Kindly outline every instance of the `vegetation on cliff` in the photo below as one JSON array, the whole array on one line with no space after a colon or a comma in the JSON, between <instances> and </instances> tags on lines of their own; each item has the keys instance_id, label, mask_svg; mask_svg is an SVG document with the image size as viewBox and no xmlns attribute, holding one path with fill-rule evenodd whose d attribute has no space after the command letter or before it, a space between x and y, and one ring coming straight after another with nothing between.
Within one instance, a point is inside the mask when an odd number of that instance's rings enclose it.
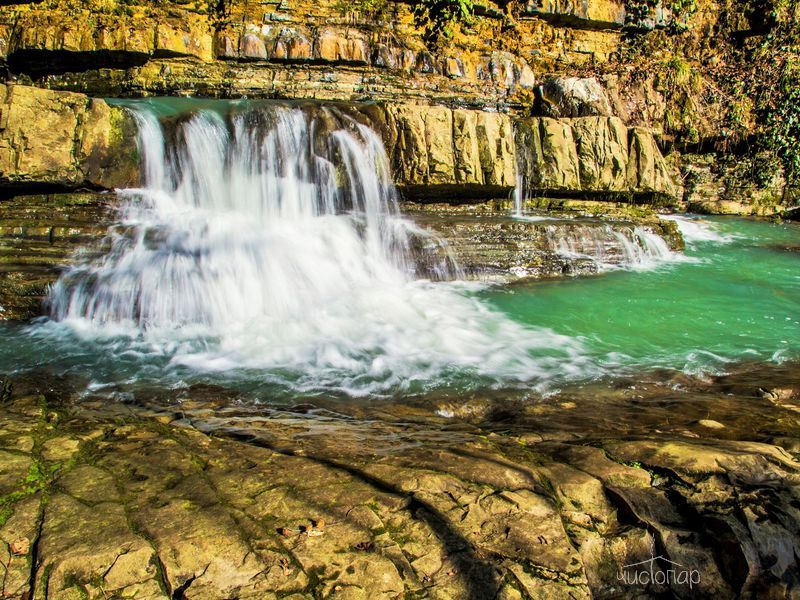
<instances>
[{"instance_id":1,"label":"vegetation on cliff","mask_svg":"<svg viewBox=\"0 0 800 600\"><path fill-rule=\"evenodd\" d=\"M474 8L472 0L414 0L413 12L416 24L423 29L425 41L429 44L434 44L442 38L449 39L453 37L455 23L468 23L472 20Z\"/></svg>"},{"instance_id":2,"label":"vegetation on cliff","mask_svg":"<svg viewBox=\"0 0 800 600\"><path fill-rule=\"evenodd\" d=\"M774 5L770 15L772 29L755 53L752 75L755 79L757 95L757 108L763 113L766 127L764 145L780 159L788 185L795 188L800 184L800 6L792 0L774 0Z\"/></svg>"},{"instance_id":3,"label":"vegetation on cliff","mask_svg":"<svg viewBox=\"0 0 800 600\"><path fill-rule=\"evenodd\" d=\"M663 127L665 135L685 149L716 150L724 154L746 155L746 169L729 166L729 170L763 187L775 186L777 172L784 202L791 201L800 181L800 68L798 64L800 32L800 7L790 0L729 0L720 7L701 1L672 3L670 17L651 31L632 31L616 61L604 67L604 71L626 71L632 80L651 78L664 99ZM629 18L636 14L653 19L652 0L629 0Z\"/></svg>"}]
</instances>

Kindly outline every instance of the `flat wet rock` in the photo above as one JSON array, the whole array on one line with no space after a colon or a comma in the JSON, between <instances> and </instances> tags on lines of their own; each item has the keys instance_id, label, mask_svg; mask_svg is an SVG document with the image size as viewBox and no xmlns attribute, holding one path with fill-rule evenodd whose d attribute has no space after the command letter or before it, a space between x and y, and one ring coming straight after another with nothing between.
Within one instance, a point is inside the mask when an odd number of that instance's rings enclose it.
<instances>
[{"instance_id":1,"label":"flat wet rock","mask_svg":"<svg viewBox=\"0 0 800 600\"><path fill-rule=\"evenodd\" d=\"M32 383L20 378L16 392L3 403L0 443L0 554L7 571L3 595L18 598L328 598L443 598L628 597L666 593L679 597L792 596L800 584L796 559L800 546L797 394L789 376L781 383L780 394L754 387L751 377L717 382L706 391L629 390L579 395L518 403L513 422L492 411L465 413L463 418L437 416L445 400L418 405L386 406L337 413L318 405L296 410L249 406L221 390L206 388L183 394L147 394L125 403L69 390L40 376ZM765 418L745 426L734 414L750 401ZM727 385L754 395L727 396L719 391ZM596 405L594 427L587 410L590 401ZM710 428L699 421L712 419L723 427Z\"/></svg>"},{"instance_id":2,"label":"flat wet rock","mask_svg":"<svg viewBox=\"0 0 800 600\"><path fill-rule=\"evenodd\" d=\"M580 209L544 211L514 217L508 202L488 202L474 205L426 204L404 203L403 213L421 227L433 232L446 242L440 252L449 252L449 258L460 266L464 276L473 279L503 282L590 275L611 269L635 267L653 261L670 260L671 252L683 250L683 239L673 223L661 220L650 210L628 207L623 211L615 203L591 202L575 203ZM426 253L419 248L415 254L424 267ZM426 239L422 237L417 243L427 248ZM599 211L600 219L592 216L591 209Z\"/></svg>"}]
</instances>

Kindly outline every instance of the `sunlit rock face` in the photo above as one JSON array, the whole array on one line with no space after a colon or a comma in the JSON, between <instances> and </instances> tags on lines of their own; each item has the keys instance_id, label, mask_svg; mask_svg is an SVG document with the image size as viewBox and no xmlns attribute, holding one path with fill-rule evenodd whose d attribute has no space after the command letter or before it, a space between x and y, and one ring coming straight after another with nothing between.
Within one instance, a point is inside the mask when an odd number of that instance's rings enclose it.
<instances>
[{"instance_id":1,"label":"sunlit rock face","mask_svg":"<svg viewBox=\"0 0 800 600\"><path fill-rule=\"evenodd\" d=\"M619 117L597 117L555 119L547 117L536 117L517 120L518 169L528 193L592 193L615 192L672 199L678 194L672 176L650 131L642 128L627 128Z\"/></svg>"},{"instance_id":2,"label":"sunlit rock face","mask_svg":"<svg viewBox=\"0 0 800 600\"><path fill-rule=\"evenodd\" d=\"M468 225L455 210L444 224L440 218L428 223L449 245L450 250L425 240L416 226L388 245L409 246L401 270L437 279L452 278L449 265L456 256L471 278L496 280L595 273L609 264L633 264L663 256L679 246L670 241L667 249L653 246L652 239L635 232L636 226L645 224L647 232L663 236L663 227L628 218L623 225L586 229L593 246L575 250L574 230L560 228L546 235L538 224L507 222L512 191L516 188L520 204L528 201L526 193L545 191L666 198L662 159L648 132L629 132L616 117L565 119L536 118L520 121L500 113L405 104L325 104L310 102L292 110L278 104L165 101L161 110L173 111L155 126L138 118L133 109L76 94L15 85L7 87L0 151L7 191L28 194L6 202L0 232L9 245L3 297L4 318L32 317L41 311L41 302L63 265L74 264L76 248L100 244L106 227L129 217L109 218L109 204L119 208L118 196L66 196L29 194L90 188L123 189L144 185L160 193L178 193L183 204L195 206L200 200L222 207L226 202L259 220L282 215L284 193L299 200L311 217L348 209L370 197L397 212L397 201L444 202L456 208L495 199L492 220ZM372 158L361 158L348 166L341 141L347 139L369 140ZM104 244L117 248L139 243L124 226ZM285 162L299 151L294 187L283 187ZM159 129L163 141L141 146L144 126ZM14 256L21 243L31 255L24 260ZM142 309L137 299L123 301L134 312ZM165 234L156 228L145 241L149 243ZM270 136L284 140L276 146L264 145ZM373 180L367 191L352 182ZM237 167L231 152L238 147L241 160ZM33 250L44 241L51 245L46 252ZM288 120L275 117L281 112L296 115ZM183 102L184 109L168 107ZM573 248L562 257L561 248ZM246 197L252 204L239 206Z\"/></svg>"},{"instance_id":3,"label":"sunlit rock face","mask_svg":"<svg viewBox=\"0 0 800 600\"><path fill-rule=\"evenodd\" d=\"M517 119L502 113L411 104L346 104L339 109L378 133L386 149L393 180L407 197L444 199L456 202L508 196L520 181L530 191L635 194L673 198L678 194L652 134L644 128L629 128L617 117L546 118ZM83 186L108 189L130 187L138 183L138 160L135 142L136 125L126 109L75 93L50 91L28 86L10 85L0 88L4 98L0 136L0 177L8 184L31 188L46 185L74 188ZM329 116L321 121L330 125Z\"/></svg>"},{"instance_id":4,"label":"sunlit rock face","mask_svg":"<svg viewBox=\"0 0 800 600\"><path fill-rule=\"evenodd\" d=\"M122 109L77 93L58 92L14 84L0 85L0 179L8 187L43 186L112 188L129 186L138 182L138 160L135 148L136 127L131 116Z\"/></svg>"},{"instance_id":5,"label":"sunlit rock face","mask_svg":"<svg viewBox=\"0 0 800 600\"><path fill-rule=\"evenodd\" d=\"M238 0L207 3L154 3L141 0L89 0L79 3L62 0L58 2L18 4L0 8L0 54L14 74L29 76L55 87L106 95L138 93L190 93L227 97L245 94L251 97L308 97L345 100L376 99L443 101L453 105L491 107L525 103L532 97L539 73L551 71L556 64L590 65L605 62L619 48L624 12L617 2L592 2L585 6L562 3L525 7L512 30L508 30L503 10L491 2L479 9L480 17L472 28L461 28L446 47L430 48L424 43L422 30L415 25L411 5L399 2L376 3L374 8L331 1L294 0L266 5Z\"/></svg>"}]
</instances>

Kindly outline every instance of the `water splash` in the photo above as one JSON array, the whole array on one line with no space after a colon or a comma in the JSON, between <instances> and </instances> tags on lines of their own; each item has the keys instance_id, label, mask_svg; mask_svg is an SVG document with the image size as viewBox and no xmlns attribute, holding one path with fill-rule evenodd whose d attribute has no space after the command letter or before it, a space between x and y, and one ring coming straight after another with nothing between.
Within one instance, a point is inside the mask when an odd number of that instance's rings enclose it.
<instances>
[{"instance_id":1,"label":"water splash","mask_svg":"<svg viewBox=\"0 0 800 600\"><path fill-rule=\"evenodd\" d=\"M699 243L711 242L712 243L729 243L735 240L736 236L729 234L724 234L719 231L718 226L719 225L706 220L678 215L662 215L661 219L672 221L676 223L681 234L687 244L694 246Z\"/></svg>"},{"instance_id":2,"label":"water splash","mask_svg":"<svg viewBox=\"0 0 800 600\"><path fill-rule=\"evenodd\" d=\"M167 356L169 368L189 368L196 371L238 371L300 391L339 390L355 395L385 393L468 380L477 385L520 382L544 389L561 376L586 377L597 371L578 341L546 329L521 326L454 285L430 281L458 276L451 257L432 234L421 231L400 216L382 142L374 132L335 110L302 110L266 104L234 105L226 111L202 110L164 120L142 108L134 110L139 126L139 148L143 161L143 187L120 192L126 203L107 241L108 251L102 258L84 261L66 272L51 290L51 318L85 339L108 340L109 351Z\"/></svg>"}]
</instances>

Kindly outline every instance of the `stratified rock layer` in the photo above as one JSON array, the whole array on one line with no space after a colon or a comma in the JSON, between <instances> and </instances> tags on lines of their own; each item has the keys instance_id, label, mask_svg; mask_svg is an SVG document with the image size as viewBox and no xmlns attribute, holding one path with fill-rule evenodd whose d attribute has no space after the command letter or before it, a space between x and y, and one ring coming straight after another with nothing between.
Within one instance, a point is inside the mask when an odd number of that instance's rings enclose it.
<instances>
[{"instance_id":1,"label":"stratified rock layer","mask_svg":"<svg viewBox=\"0 0 800 600\"><path fill-rule=\"evenodd\" d=\"M43 314L45 300L50 286L55 282L62 270L75 261L80 250L85 258L90 252L103 251L102 240L116 217L116 197L110 194L65 194L20 196L0 201L0 320L16 320L29 319Z\"/></svg>"},{"instance_id":2,"label":"stratified rock layer","mask_svg":"<svg viewBox=\"0 0 800 600\"><path fill-rule=\"evenodd\" d=\"M595 116L570 119L555 119L542 116L517 120L517 141L520 158L518 162L528 195L542 195L561 193L569 195L615 193L625 195L667 199L676 197L678 193L668 168L651 132L642 128L627 128L620 118Z\"/></svg>"},{"instance_id":3,"label":"stratified rock layer","mask_svg":"<svg viewBox=\"0 0 800 600\"><path fill-rule=\"evenodd\" d=\"M443 198L457 203L477 198L506 197L517 184L517 163L521 164L524 188L533 193L623 194L671 198L678 194L651 132L641 128L628 129L617 117L586 117L571 119L530 118L516 121L506 114L414 104L374 104L345 107L380 132L392 164L395 181L409 198ZM18 85L0 86L4 101L0 108L0 182L19 188L43 186L109 188L134 187L138 181L138 159L135 147L135 122L124 109L78 94Z\"/></svg>"},{"instance_id":4,"label":"stratified rock layer","mask_svg":"<svg viewBox=\"0 0 800 600\"><path fill-rule=\"evenodd\" d=\"M535 69L551 67L559 62L581 65L605 62L618 48L626 10L617 0L583 4L553 2L521 11L511 30L504 9L490 1L476 7L480 18L456 33L447 45L434 50L425 45L422 29L415 24L411 5L403 2L355 2L296 0L268 3L228 0L221 2L149 2L145 0L54 0L43 3L18 3L0 8L0 60L5 60L11 72L55 87L99 95L164 94L334 99L354 101L368 99L403 101L412 99L482 107L524 103L531 98L536 84Z\"/></svg>"},{"instance_id":5,"label":"stratified rock layer","mask_svg":"<svg viewBox=\"0 0 800 600\"><path fill-rule=\"evenodd\" d=\"M371 124L382 134L387 152L392 162L395 181L407 195L417 198L426 197L448 197L454 201L464 201L474 197L503 197L516 185L516 166L513 122L508 115L472 110L452 110L446 107L402 104L387 104L378 111L370 110Z\"/></svg>"}]
</instances>

